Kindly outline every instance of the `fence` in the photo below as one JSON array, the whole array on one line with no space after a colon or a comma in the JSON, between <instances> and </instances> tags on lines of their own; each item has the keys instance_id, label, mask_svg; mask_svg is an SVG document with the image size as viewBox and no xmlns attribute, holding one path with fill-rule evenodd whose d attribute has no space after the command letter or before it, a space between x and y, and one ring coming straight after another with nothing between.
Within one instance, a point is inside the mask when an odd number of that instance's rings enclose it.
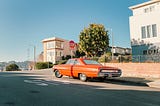
<instances>
[{"instance_id":1,"label":"fence","mask_svg":"<svg viewBox=\"0 0 160 106\"><path fill-rule=\"evenodd\" d=\"M160 55L133 55L132 58L132 62L160 62Z\"/></svg>"},{"instance_id":2,"label":"fence","mask_svg":"<svg viewBox=\"0 0 160 106\"><path fill-rule=\"evenodd\" d=\"M112 56L107 56L95 57L91 58L100 62L111 63L126 63L130 62L137 63L159 63L160 61L160 55L132 55L134 56L130 55L119 55L117 56L113 56L113 59Z\"/></svg>"}]
</instances>

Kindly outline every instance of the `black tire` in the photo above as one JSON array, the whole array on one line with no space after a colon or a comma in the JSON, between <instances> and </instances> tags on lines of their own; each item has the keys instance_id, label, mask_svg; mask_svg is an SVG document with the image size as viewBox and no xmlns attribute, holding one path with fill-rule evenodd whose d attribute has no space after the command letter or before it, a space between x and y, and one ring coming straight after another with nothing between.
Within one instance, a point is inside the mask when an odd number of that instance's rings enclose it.
<instances>
[{"instance_id":1,"label":"black tire","mask_svg":"<svg viewBox=\"0 0 160 106\"><path fill-rule=\"evenodd\" d=\"M62 75L60 74L59 70L55 70L55 77L60 78L64 75Z\"/></svg>"},{"instance_id":2,"label":"black tire","mask_svg":"<svg viewBox=\"0 0 160 106\"><path fill-rule=\"evenodd\" d=\"M106 78L107 77L102 77L98 78L100 80L98 81L104 82Z\"/></svg>"},{"instance_id":3,"label":"black tire","mask_svg":"<svg viewBox=\"0 0 160 106\"><path fill-rule=\"evenodd\" d=\"M85 74L81 73L80 75L79 73L79 79L84 82L87 81L87 76Z\"/></svg>"}]
</instances>

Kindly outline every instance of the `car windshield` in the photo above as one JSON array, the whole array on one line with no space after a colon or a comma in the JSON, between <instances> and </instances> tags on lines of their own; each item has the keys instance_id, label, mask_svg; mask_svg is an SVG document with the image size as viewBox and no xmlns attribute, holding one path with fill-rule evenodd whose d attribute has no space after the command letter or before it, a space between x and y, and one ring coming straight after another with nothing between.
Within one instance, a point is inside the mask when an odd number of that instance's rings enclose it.
<instances>
[{"instance_id":1,"label":"car windshield","mask_svg":"<svg viewBox=\"0 0 160 106\"><path fill-rule=\"evenodd\" d=\"M100 63L96 62L98 61L92 60L84 60L85 63L88 64L100 65Z\"/></svg>"}]
</instances>

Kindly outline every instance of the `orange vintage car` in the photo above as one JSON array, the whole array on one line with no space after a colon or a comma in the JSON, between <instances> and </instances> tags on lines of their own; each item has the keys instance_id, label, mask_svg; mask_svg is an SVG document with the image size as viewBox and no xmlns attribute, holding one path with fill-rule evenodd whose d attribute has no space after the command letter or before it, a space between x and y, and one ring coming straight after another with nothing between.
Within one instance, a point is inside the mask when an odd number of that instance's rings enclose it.
<instances>
[{"instance_id":1,"label":"orange vintage car","mask_svg":"<svg viewBox=\"0 0 160 106\"><path fill-rule=\"evenodd\" d=\"M54 73L55 71L55 75L57 78L61 78L63 75L67 76L76 77L83 81L85 81L89 78L102 78L104 79L108 77L120 77L122 73L123 72L119 69L114 67L104 66L96 61L88 59L82 58L72 58L74 59L70 59L65 63L67 64L58 65L54 65L53 68Z\"/></svg>"}]
</instances>

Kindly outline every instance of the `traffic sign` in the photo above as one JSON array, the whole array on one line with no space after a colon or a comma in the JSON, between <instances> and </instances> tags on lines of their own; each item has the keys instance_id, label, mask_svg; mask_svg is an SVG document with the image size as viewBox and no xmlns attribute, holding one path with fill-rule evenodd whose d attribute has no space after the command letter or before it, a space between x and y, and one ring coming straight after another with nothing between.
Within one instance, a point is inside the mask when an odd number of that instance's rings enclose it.
<instances>
[{"instance_id":1,"label":"traffic sign","mask_svg":"<svg viewBox=\"0 0 160 106\"><path fill-rule=\"evenodd\" d=\"M74 49L75 45L75 42L72 40L70 40L69 43L70 49Z\"/></svg>"}]
</instances>

